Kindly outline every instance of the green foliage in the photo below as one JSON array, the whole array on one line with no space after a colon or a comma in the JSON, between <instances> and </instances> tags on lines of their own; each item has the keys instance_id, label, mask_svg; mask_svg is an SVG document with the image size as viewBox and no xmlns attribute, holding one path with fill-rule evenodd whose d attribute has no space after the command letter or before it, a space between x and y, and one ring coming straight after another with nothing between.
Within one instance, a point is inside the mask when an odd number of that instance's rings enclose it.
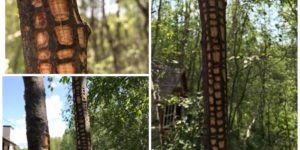
<instances>
[{"instance_id":1,"label":"green foliage","mask_svg":"<svg viewBox=\"0 0 300 150\"><path fill-rule=\"evenodd\" d=\"M17 5L17 1L13 0L7 0L5 5L6 14L5 12L6 16L5 25L6 23L5 30L5 38L6 36L5 45L6 49L5 58L6 58L5 63L5 68L7 73L23 73L25 70L24 64L24 60L21 43L21 36L19 24L18 10Z\"/></svg>"},{"instance_id":2,"label":"green foliage","mask_svg":"<svg viewBox=\"0 0 300 150\"><path fill-rule=\"evenodd\" d=\"M73 128L68 128L70 129L66 129L62 138L61 143L60 141L60 146L61 150L67 150L65 149L72 150L76 150L75 129Z\"/></svg>"},{"instance_id":3,"label":"green foliage","mask_svg":"<svg viewBox=\"0 0 300 150\"><path fill-rule=\"evenodd\" d=\"M27 148L21 148L18 146L16 146L16 150L27 150Z\"/></svg>"},{"instance_id":4,"label":"green foliage","mask_svg":"<svg viewBox=\"0 0 300 150\"><path fill-rule=\"evenodd\" d=\"M61 148L62 138L58 137L51 137L50 140L50 149L53 150L63 150L62 146Z\"/></svg>"},{"instance_id":5,"label":"green foliage","mask_svg":"<svg viewBox=\"0 0 300 150\"><path fill-rule=\"evenodd\" d=\"M88 98L89 100L90 116L92 132L92 141L93 149L147 149L148 145L148 80L144 77L94 77L92 78L88 78L89 82L88 86L89 92Z\"/></svg>"},{"instance_id":6,"label":"green foliage","mask_svg":"<svg viewBox=\"0 0 300 150\"><path fill-rule=\"evenodd\" d=\"M92 145L93 149L147 149L148 145L148 79L145 77L87 77L88 101L88 107L90 118L91 127ZM68 96L68 102L65 106L65 110L63 111L63 115L69 126L64 135L61 145L70 145L74 144L75 135L74 132L74 124L72 97ZM61 79L62 82L69 80L67 77Z\"/></svg>"},{"instance_id":7,"label":"green foliage","mask_svg":"<svg viewBox=\"0 0 300 150\"><path fill-rule=\"evenodd\" d=\"M203 104L203 97L202 97L199 92L198 96L189 96L189 98L182 99L179 101L174 103L179 105L183 107L185 113L184 117L176 122L175 127L171 130L173 131L169 133L168 132L166 137L167 141L171 141L173 142L168 142L166 146L166 149L171 150L183 149L184 150L195 149L199 149L203 148L202 145L202 139L201 135L203 134L203 117L202 119L204 111Z\"/></svg>"}]
</instances>

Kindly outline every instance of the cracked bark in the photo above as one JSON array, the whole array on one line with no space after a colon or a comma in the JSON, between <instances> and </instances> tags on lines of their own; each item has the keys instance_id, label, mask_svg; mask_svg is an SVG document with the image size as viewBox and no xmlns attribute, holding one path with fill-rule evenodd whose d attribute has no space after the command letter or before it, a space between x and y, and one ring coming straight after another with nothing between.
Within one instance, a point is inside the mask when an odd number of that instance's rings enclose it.
<instances>
[{"instance_id":1,"label":"cracked bark","mask_svg":"<svg viewBox=\"0 0 300 150\"><path fill-rule=\"evenodd\" d=\"M205 114L205 125L204 129L205 137L204 145L206 150L226 150L226 39L225 18L225 14L226 4L225 0L199 0L199 2L202 30L202 46L203 68L203 88L204 92Z\"/></svg>"},{"instance_id":2,"label":"cracked bark","mask_svg":"<svg viewBox=\"0 0 300 150\"><path fill-rule=\"evenodd\" d=\"M86 81L84 77L72 77L73 98L74 102L75 118L76 136L77 146L77 150L91 150L91 141L90 128L90 124L88 112L88 108L86 90Z\"/></svg>"},{"instance_id":3,"label":"cracked bark","mask_svg":"<svg viewBox=\"0 0 300 150\"><path fill-rule=\"evenodd\" d=\"M62 74L73 73L87 73L87 52L86 50L88 37L90 33L89 27L81 18L78 11L76 0L23 0L17 0L22 38L22 43L26 69L26 73L58 73Z\"/></svg>"}]
</instances>

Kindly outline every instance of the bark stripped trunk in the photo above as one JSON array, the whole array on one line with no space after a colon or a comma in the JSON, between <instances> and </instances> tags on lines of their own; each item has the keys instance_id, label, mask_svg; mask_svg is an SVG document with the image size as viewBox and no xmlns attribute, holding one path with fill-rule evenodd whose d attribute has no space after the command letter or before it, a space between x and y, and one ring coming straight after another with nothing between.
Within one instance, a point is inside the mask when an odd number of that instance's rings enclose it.
<instances>
[{"instance_id":1,"label":"bark stripped trunk","mask_svg":"<svg viewBox=\"0 0 300 150\"><path fill-rule=\"evenodd\" d=\"M226 40L225 17L225 10L226 4L225 0L199 0L199 5L201 14L202 34L203 76L204 77L203 82L205 106L205 131L204 129L205 137L205 150L226 150L226 83Z\"/></svg>"},{"instance_id":2,"label":"bark stripped trunk","mask_svg":"<svg viewBox=\"0 0 300 150\"><path fill-rule=\"evenodd\" d=\"M27 137L28 145L28 149L37 150L50 150L50 140L47 117L45 99L45 91L44 87L43 78L41 77L23 77L24 84L25 88L25 93L24 97L25 101L26 119Z\"/></svg>"},{"instance_id":3,"label":"bark stripped trunk","mask_svg":"<svg viewBox=\"0 0 300 150\"><path fill-rule=\"evenodd\" d=\"M83 73L87 73L87 52L86 50L88 37L90 33L90 30L87 24L83 22L78 12L76 0L17 0L20 20L20 24L22 36L22 42L26 68L25 67L26 73Z\"/></svg>"},{"instance_id":4,"label":"bark stripped trunk","mask_svg":"<svg viewBox=\"0 0 300 150\"><path fill-rule=\"evenodd\" d=\"M73 96L75 111L75 120L76 134L77 146L77 150L91 150L91 142L90 129L90 125L88 111L87 104L86 85L86 81L84 77L72 77Z\"/></svg>"}]
</instances>

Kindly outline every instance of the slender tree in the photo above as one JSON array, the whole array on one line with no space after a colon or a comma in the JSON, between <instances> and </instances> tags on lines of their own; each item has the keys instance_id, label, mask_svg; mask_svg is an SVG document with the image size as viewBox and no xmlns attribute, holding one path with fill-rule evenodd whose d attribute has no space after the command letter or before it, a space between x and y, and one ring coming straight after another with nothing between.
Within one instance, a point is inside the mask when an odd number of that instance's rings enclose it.
<instances>
[{"instance_id":1,"label":"slender tree","mask_svg":"<svg viewBox=\"0 0 300 150\"><path fill-rule=\"evenodd\" d=\"M205 125L204 129L205 137L206 138L204 144L206 150L225 150L226 148L226 108L226 42L225 19L225 8L226 4L225 0L199 0L199 4L201 16L202 34L202 45L203 67L203 84L205 107Z\"/></svg>"},{"instance_id":2,"label":"slender tree","mask_svg":"<svg viewBox=\"0 0 300 150\"><path fill-rule=\"evenodd\" d=\"M146 19L145 18L144 29L145 35L148 36L148 25L149 21L148 19L149 13L148 9L149 11L148 6L148 1L145 1L146 5L142 5L144 4L139 0L135 0L135 1L137 4L143 15Z\"/></svg>"},{"instance_id":3,"label":"slender tree","mask_svg":"<svg viewBox=\"0 0 300 150\"><path fill-rule=\"evenodd\" d=\"M86 49L87 45L87 40L90 33L90 30L86 23L82 21L77 8L76 0L50 0L46 1L38 0L17 0L22 38L22 42L25 61L26 69L25 67L26 73L87 73L87 53Z\"/></svg>"},{"instance_id":4,"label":"slender tree","mask_svg":"<svg viewBox=\"0 0 300 150\"><path fill-rule=\"evenodd\" d=\"M72 77L73 98L74 102L75 117L75 121L77 146L77 150L90 150L91 148L90 126L88 111L87 106L86 84L86 81L84 77Z\"/></svg>"},{"instance_id":5,"label":"slender tree","mask_svg":"<svg viewBox=\"0 0 300 150\"><path fill-rule=\"evenodd\" d=\"M45 91L44 87L43 78L41 77L23 77L24 84L25 88L25 93L24 97L25 101L26 121L28 147L28 149L37 150L50 150L50 140L47 117L45 99Z\"/></svg>"},{"instance_id":6,"label":"slender tree","mask_svg":"<svg viewBox=\"0 0 300 150\"><path fill-rule=\"evenodd\" d=\"M157 12L158 10L157 14L157 18L155 26L155 31L153 31L154 33L153 42L154 40L152 47L152 54L150 55L154 56L155 52L156 52L158 40L159 34L159 26L161 19L161 12L162 4L162 0L159 0L158 8Z\"/></svg>"}]
</instances>

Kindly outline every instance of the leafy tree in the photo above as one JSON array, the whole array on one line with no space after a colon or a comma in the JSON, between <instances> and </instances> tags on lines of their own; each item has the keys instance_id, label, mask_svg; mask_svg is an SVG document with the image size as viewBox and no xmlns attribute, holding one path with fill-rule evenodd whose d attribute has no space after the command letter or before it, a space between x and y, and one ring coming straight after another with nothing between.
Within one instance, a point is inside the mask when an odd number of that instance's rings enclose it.
<instances>
[{"instance_id":1,"label":"leafy tree","mask_svg":"<svg viewBox=\"0 0 300 150\"><path fill-rule=\"evenodd\" d=\"M87 77L88 107L90 118L92 149L147 149L148 145L148 80L144 77ZM69 124L70 129L67 129L63 139L67 139L65 143L71 143L75 142L74 118L72 117L73 111L73 107L72 96L68 96L69 100L63 113L65 119ZM61 79L61 82L66 83L70 83L70 79L66 77Z\"/></svg>"},{"instance_id":2,"label":"leafy tree","mask_svg":"<svg viewBox=\"0 0 300 150\"><path fill-rule=\"evenodd\" d=\"M75 133L75 129L71 129L73 128L69 129L66 129L64 133L61 141L60 146L62 150L66 149L75 150L76 148Z\"/></svg>"},{"instance_id":3,"label":"leafy tree","mask_svg":"<svg viewBox=\"0 0 300 150\"><path fill-rule=\"evenodd\" d=\"M62 138L58 137L54 137L50 138L50 148L53 150L62 150L61 145Z\"/></svg>"}]
</instances>

